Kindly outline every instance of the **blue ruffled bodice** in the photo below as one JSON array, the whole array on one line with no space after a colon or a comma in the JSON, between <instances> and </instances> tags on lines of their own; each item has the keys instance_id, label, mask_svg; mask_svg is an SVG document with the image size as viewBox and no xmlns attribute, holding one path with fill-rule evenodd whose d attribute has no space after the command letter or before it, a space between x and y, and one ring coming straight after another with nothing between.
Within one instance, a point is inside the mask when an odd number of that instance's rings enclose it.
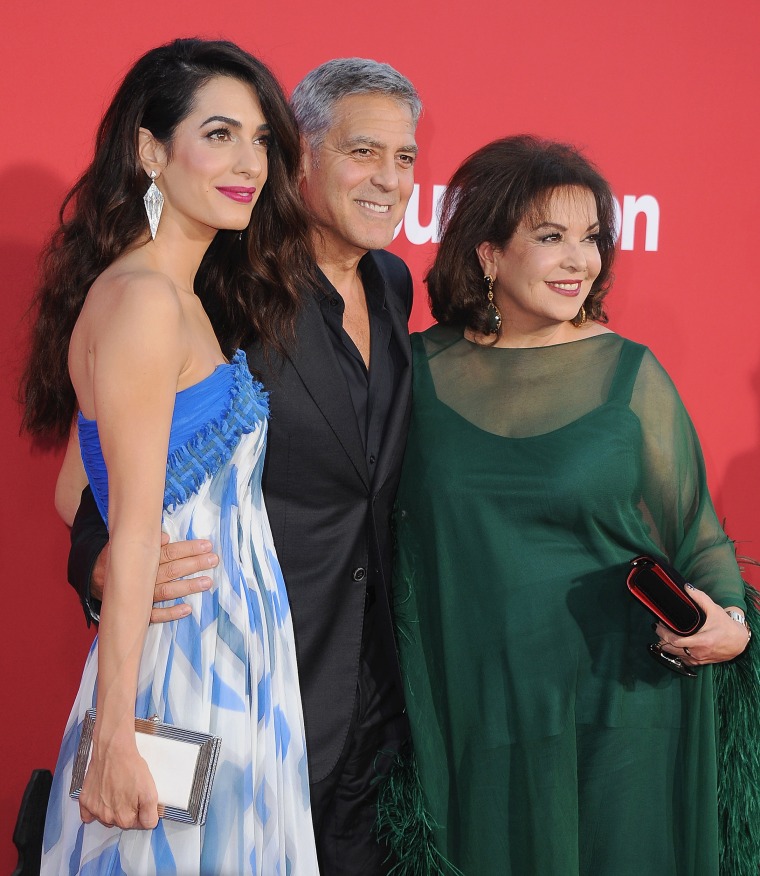
<instances>
[{"instance_id":1,"label":"blue ruffled bodice","mask_svg":"<svg viewBox=\"0 0 760 876\"><path fill-rule=\"evenodd\" d=\"M207 378L177 393L170 432L164 505L165 511L187 501L203 482L229 460L241 436L254 430L268 415L268 397L262 386L251 377L244 352L238 349L229 364L219 365ZM108 481L96 421L87 419L80 413L78 418L79 438L84 467L98 507L107 523L108 497Z\"/></svg>"}]
</instances>

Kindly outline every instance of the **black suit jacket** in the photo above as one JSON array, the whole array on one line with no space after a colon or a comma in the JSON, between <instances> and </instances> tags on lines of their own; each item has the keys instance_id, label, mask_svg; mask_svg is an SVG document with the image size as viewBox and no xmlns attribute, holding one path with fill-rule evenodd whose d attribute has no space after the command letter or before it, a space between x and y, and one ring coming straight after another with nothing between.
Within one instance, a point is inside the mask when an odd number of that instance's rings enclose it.
<instances>
[{"instance_id":1,"label":"black suit jacket","mask_svg":"<svg viewBox=\"0 0 760 876\"><path fill-rule=\"evenodd\" d=\"M374 475L370 476L351 397L317 300L309 297L297 322L295 351L268 366L258 345L247 350L250 367L270 391L269 433L263 483L266 506L293 613L300 680L305 717L311 781L317 782L331 772L345 744L356 695L367 585L374 588L376 617L375 630L387 670L396 677L399 702L401 685L392 628L389 593L392 552L390 517L399 478L409 418L411 363L407 324L412 302L412 280L404 263L393 255L381 251L369 253L384 282L393 335L404 356Z\"/></svg>"},{"instance_id":2,"label":"black suit jacket","mask_svg":"<svg viewBox=\"0 0 760 876\"><path fill-rule=\"evenodd\" d=\"M309 295L298 318L295 348L285 357L266 359L258 343L246 348L250 368L270 392L270 421L263 482L265 502L290 601L293 618L305 721L311 783L323 779L334 768L346 741L356 696L367 587L374 588L376 649L394 680L398 708L402 702L401 684L391 618L390 583L392 556L390 517L398 483L409 418L411 378L411 359L407 325L412 303L412 281L407 267L400 259L381 250L369 253L385 285L385 298L395 340L404 356L374 476L370 475L349 391L316 299ZM94 502L84 500L73 529L68 578L83 597L86 593L91 568L107 536L93 518Z\"/></svg>"}]
</instances>

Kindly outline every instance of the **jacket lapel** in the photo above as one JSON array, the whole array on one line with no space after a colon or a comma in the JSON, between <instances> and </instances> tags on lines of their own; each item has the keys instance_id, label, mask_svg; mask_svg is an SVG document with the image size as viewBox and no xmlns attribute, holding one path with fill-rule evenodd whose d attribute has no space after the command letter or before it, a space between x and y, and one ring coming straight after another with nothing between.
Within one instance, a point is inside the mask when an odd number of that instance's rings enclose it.
<instances>
[{"instance_id":1,"label":"jacket lapel","mask_svg":"<svg viewBox=\"0 0 760 876\"><path fill-rule=\"evenodd\" d=\"M310 395L326 419L364 484L369 490L369 474L358 425L349 391L334 352L331 340L317 301L311 296L307 296L297 322L295 348L288 353L288 357Z\"/></svg>"}]
</instances>

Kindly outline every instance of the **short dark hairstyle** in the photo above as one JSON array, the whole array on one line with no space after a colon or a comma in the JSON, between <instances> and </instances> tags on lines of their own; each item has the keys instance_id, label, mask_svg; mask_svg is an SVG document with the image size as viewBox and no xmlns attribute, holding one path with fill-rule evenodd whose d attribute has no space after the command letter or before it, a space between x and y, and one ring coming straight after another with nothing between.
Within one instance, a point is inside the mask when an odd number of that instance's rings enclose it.
<instances>
[{"instance_id":1,"label":"short dark hairstyle","mask_svg":"<svg viewBox=\"0 0 760 876\"><path fill-rule=\"evenodd\" d=\"M489 242L501 248L507 244L522 221L532 214L540 215L555 191L565 187L580 187L591 192L595 200L600 225L598 241L602 268L584 304L588 318L603 322L608 321L602 303L611 283L615 248L615 219L614 200L609 185L590 161L571 145L520 135L493 141L469 156L452 176L440 207L441 242L434 262L426 277L432 314L439 323L466 327L487 334L487 302L482 270L475 250L480 243Z\"/></svg>"},{"instance_id":2,"label":"short dark hairstyle","mask_svg":"<svg viewBox=\"0 0 760 876\"><path fill-rule=\"evenodd\" d=\"M164 146L171 160L172 138L178 126L192 111L198 90L216 76L228 76L249 86L257 97L271 132L267 180L245 231L219 230L206 253L195 278L195 288L208 310L223 350L229 354L233 348L257 335L266 349L283 350L283 342L294 335L295 320L304 291L315 281L307 218L298 189L300 142L295 119L277 80L265 65L232 42L182 38L146 52L129 70L100 122L92 162L68 194L59 213L60 224L43 254L41 278L35 298L31 348L20 388L24 408L23 427L35 437L65 438L77 405L67 366L69 340L89 288L103 270L149 232L142 198L150 183L138 157L139 128L144 127Z\"/></svg>"}]
</instances>

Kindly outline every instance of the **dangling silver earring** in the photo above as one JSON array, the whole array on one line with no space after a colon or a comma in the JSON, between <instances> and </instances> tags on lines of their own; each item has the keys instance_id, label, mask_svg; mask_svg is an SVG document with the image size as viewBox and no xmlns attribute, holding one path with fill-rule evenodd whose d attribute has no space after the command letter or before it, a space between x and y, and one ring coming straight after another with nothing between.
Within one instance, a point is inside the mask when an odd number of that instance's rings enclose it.
<instances>
[{"instance_id":1,"label":"dangling silver earring","mask_svg":"<svg viewBox=\"0 0 760 876\"><path fill-rule=\"evenodd\" d=\"M155 239L156 234L162 212L164 201L164 197L154 182L158 175L155 170L151 170L150 175L151 183L143 198L149 224L152 239Z\"/></svg>"},{"instance_id":2,"label":"dangling silver earring","mask_svg":"<svg viewBox=\"0 0 760 876\"><path fill-rule=\"evenodd\" d=\"M494 334L498 332L500 328L502 320L500 312L494 303L493 298L494 279L489 275L485 275L483 279L487 289L487 294L488 304L486 310L487 330L488 334Z\"/></svg>"}]
</instances>

